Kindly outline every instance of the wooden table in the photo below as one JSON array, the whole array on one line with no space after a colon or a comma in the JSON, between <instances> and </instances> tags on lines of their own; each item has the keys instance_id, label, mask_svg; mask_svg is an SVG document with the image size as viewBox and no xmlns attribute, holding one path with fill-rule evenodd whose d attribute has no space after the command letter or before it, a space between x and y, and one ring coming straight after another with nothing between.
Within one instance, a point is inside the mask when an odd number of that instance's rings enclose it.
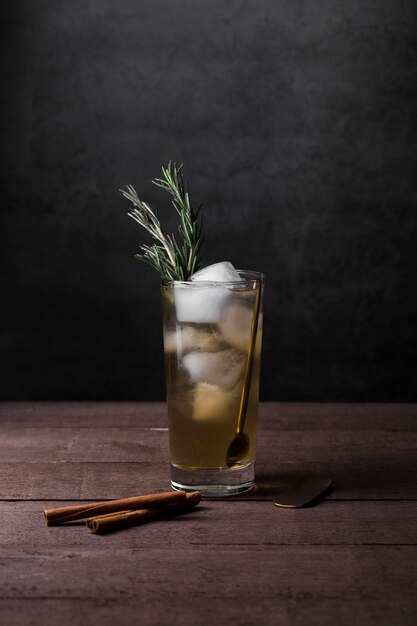
<instances>
[{"instance_id":1,"label":"wooden table","mask_svg":"<svg viewBox=\"0 0 417 626\"><path fill-rule=\"evenodd\" d=\"M164 404L139 403L27 403L0 405L1 441L0 476L1 503L0 546L0 623L5 626L46 625L206 625L364 625L415 626L417 622L417 405L271 404L261 406L256 492L237 499L203 501L196 511L185 517L156 522L104 536L91 534L82 523L46 528L42 509L87 500L123 497L169 489L168 446ZM272 504L272 496L299 476L333 477L336 488L318 506L296 510L279 509Z\"/></svg>"}]
</instances>

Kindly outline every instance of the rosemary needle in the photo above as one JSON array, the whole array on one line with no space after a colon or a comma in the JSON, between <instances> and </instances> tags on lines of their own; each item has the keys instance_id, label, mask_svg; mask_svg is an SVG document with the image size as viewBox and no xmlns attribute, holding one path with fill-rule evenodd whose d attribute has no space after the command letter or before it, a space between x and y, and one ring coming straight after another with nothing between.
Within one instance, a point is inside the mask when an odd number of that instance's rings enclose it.
<instances>
[{"instance_id":1,"label":"rosemary needle","mask_svg":"<svg viewBox=\"0 0 417 626\"><path fill-rule=\"evenodd\" d=\"M180 243L178 243L174 235L167 235L162 232L161 225L156 213L148 204L140 199L133 186L127 185L126 190L120 189L123 196L131 202L135 207L127 214L143 227L157 243L150 245L144 244L140 246L141 253L135 256L155 268L160 274L162 279L188 281L190 276L200 268L200 258L202 242L200 213L201 205L196 211L191 206L188 187L184 180L182 173L182 165L178 167L170 161L166 167L162 167L162 178L157 178L152 181L155 185L168 192L172 197L172 203L180 219L179 227Z\"/></svg>"}]
</instances>

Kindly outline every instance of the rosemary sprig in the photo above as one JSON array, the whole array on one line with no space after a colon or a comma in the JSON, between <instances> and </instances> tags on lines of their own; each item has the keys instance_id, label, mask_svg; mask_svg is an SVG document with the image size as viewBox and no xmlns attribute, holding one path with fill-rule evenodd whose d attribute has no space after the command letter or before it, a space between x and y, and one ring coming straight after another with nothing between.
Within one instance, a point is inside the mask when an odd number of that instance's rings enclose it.
<instances>
[{"instance_id":1,"label":"rosemary sprig","mask_svg":"<svg viewBox=\"0 0 417 626\"><path fill-rule=\"evenodd\" d=\"M172 197L172 203L180 218L180 224L178 228L182 243L177 243L174 235L165 235L162 231L160 223L155 211L145 202L141 200L133 187L129 184L125 190L120 190L124 197L136 207L127 214L145 229L158 244L139 246L143 253L134 255L157 269L163 279L174 280L188 280L193 273L199 269L202 242L200 213L201 205L196 211L191 206L188 187L185 182L182 173L182 165L178 167L173 163L169 162L167 167L162 167L163 177L152 180L155 185L167 191Z\"/></svg>"}]
</instances>

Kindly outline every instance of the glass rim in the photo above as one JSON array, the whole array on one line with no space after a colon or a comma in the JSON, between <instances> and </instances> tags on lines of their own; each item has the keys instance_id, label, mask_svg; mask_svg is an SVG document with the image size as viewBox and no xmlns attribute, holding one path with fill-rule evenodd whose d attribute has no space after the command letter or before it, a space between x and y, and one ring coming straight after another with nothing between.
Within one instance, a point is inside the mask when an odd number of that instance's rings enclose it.
<instances>
[{"instance_id":1,"label":"glass rim","mask_svg":"<svg viewBox=\"0 0 417 626\"><path fill-rule=\"evenodd\" d=\"M242 280L225 282L227 281L186 281L167 279L161 279L161 284L164 286L178 286L207 287L220 286L231 287L242 286L256 282L263 284L265 283L265 277L263 273L257 271L249 270L236 269L237 272L246 276Z\"/></svg>"}]
</instances>

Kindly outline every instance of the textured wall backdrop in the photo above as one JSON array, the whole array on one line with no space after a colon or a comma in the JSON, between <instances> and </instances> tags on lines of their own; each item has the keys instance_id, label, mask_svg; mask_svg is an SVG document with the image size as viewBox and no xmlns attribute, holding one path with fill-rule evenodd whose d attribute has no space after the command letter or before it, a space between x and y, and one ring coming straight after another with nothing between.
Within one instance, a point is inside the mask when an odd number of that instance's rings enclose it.
<instances>
[{"instance_id":1,"label":"textured wall backdrop","mask_svg":"<svg viewBox=\"0 0 417 626\"><path fill-rule=\"evenodd\" d=\"M364 0L360 3L341 0L210 0L49 0L3 0L1 48L1 326L1 399L163 399L164 390L159 283L154 271L133 258L143 234L126 215L126 206L116 189L130 182L157 208L168 228L174 228L167 198L149 183L169 159L184 163L196 203L203 200L207 263L228 258L238 267L262 270L267 278L262 398L266 400L417 400L416 371L416 119L417 63L415 0Z\"/></svg>"}]
</instances>

